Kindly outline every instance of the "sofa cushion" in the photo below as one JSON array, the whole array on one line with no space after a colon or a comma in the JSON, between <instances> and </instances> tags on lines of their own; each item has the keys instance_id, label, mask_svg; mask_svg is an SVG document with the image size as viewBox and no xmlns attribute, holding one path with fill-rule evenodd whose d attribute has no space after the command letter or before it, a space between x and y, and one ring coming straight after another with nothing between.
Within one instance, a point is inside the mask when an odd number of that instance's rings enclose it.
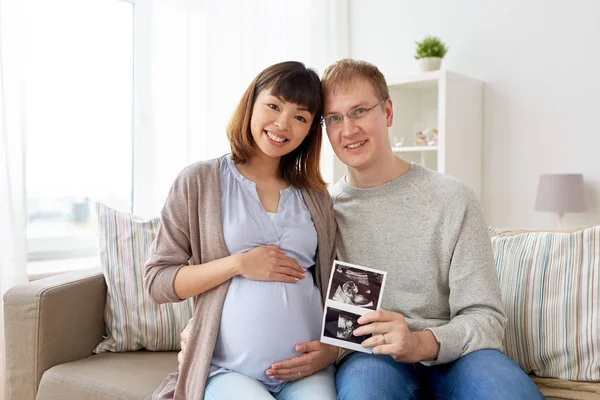
<instances>
[{"instance_id":1,"label":"sofa cushion","mask_svg":"<svg viewBox=\"0 0 600 400\"><path fill-rule=\"evenodd\" d=\"M523 232L512 235L508 232L492 232L491 236L501 288L503 303L508 319L504 345L506 354L528 373L543 377L582 381L600 381L600 291L600 226L569 233L557 232Z\"/></svg>"},{"instance_id":2,"label":"sofa cushion","mask_svg":"<svg viewBox=\"0 0 600 400\"><path fill-rule=\"evenodd\" d=\"M53 400L57 399L66 400L136 400L151 399L152 393L169 373L177 371L177 352L152 352L140 351L125 353L107 353L99 354L80 360L56 366L48 370L43 374L38 391L37 400Z\"/></svg>"},{"instance_id":3,"label":"sofa cushion","mask_svg":"<svg viewBox=\"0 0 600 400\"><path fill-rule=\"evenodd\" d=\"M98 217L101 267L107 286L107 296L105 308L105 321L107 329L107 336L94 350L95 354L106 351L115 352L133 351L141 349L156 351L174 351L180 349L180 334L192 315L193 302L191 298L181 302L157 305L150 300L144 284L144 264L149 257L151 245L156 235L159 223L159 218L144 220L130 213L118 211L103 204L97 204L96 208Z\"/></svg>"}]
</instances>

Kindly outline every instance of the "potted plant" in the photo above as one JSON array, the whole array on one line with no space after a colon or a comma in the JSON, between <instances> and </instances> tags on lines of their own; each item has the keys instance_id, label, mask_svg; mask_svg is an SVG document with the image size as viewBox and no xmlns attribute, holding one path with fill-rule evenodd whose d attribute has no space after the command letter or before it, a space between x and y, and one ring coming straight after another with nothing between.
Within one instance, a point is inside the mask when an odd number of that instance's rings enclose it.
<instances>
[{"instance_id":1,"label":"potted plant","mask_svg":"<svg viewBox=\"0 0 600 400\"><path fill-rule=\"evenodd\" d=\"M416 41L416 50L415 59L420 61L420 67L422 71L432 71L440 69L442 59L446 54L449 48L437 37L428 35L421 41Z\"/></svg>"}]
</instances>

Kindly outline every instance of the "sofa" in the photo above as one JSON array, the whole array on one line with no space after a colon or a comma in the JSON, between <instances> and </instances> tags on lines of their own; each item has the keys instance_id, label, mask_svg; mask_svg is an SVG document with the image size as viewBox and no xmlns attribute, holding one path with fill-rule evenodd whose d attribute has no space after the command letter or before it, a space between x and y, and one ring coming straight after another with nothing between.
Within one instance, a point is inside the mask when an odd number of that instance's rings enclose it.
<instances>
[{"instance_id":1,"label":"sofa","mask_svg":"<svg viewBox=\"0 0 600 400\"><path fill-rule=\"evenodd\" d=\"M52 399L71 400L125 399L129 400L150 399L153 391L167 374L177 370L177 352L158 352L142 351L93 354L93 350L106 334L104 316L107 288L104 276L100 269L89 269L45 278L12 288L4 296L6 351L6 400L48 400ZM600 399L600 383L580 382L531 376L547 399L575 399L585 400ZM521 232L503 231L502 235L513 235Z\"/></svg>"},{"instance_id":2,"label":"sofa","mask_svg":"<svg viewBox=\"0 0 600 400\"><path fill-rule=\"evenodd\" d=\"M6 354L6 377L5 400L70 400L125 399L132 400L151 399L152 392L169 372L177 371L177 352L156 352L142 351L118 353L107 352L93 355L92 351L106 334L104 316L107 287L102 272L97 268L62 274L34 281L13 288L4 295Z\"/></svg>"}]
</instances>

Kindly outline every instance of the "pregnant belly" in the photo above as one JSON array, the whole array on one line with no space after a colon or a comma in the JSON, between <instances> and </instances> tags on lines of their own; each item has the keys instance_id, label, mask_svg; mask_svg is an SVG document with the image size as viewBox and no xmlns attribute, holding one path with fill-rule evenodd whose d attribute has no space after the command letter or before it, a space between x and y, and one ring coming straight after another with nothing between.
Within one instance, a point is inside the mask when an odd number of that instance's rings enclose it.
<instances>
[{"instance_id":1,"label":"pregnant belly","mask_svg":"<svg viewBox=\"0 0 600 400\"><path fill-rule=\"evenodd\" d=\"M235 277L232 281L224 305L219 333L212 362L214 366L242 373L265 382L271 381L264 373L274 362L281 361L297 356L295 349L297 343L319 340L322 318L322 307L319 292L314 285L311 273L307 271L306 278L294 284L275 282L264 282L248 280L242 277Z\"/></svg>"}]
</instances>

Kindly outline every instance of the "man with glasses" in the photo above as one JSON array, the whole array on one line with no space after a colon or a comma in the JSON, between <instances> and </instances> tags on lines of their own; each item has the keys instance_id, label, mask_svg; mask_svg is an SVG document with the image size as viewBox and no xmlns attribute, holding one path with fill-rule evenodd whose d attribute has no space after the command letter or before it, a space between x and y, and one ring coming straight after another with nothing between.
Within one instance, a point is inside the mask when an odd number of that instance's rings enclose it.
<instances>
[{"instance_id":1,"label":"man with glasses","mask_svg":"<svg viewBox=\"0 0 600 400\"><path fill-rule=\"evenodd\" d=\"M519 367L501 352L506 317L502 309L498 280L486 223L476 196L468 186L457 179L402 160L392 153L388 130L392 125L394 113L385 78L375 66L365 62L346 59L327 67L322 79L325 102L324 124L331 144L337 156L347 167L347 175L331 188L338 230L338 258L342 261L388 271L381 310L367 313L358 320L360 327L354 330L355 336L372 335L361 344L372 349L372 354L357 352L343 352L337 361L336 383L339 400L370 399L544 399L537 387ZM317 341L297 345L299 356L276 364L266 372L276 378L311 375L336 361L330 346Z\"/></svg>"},{"instance_id":2,"label":"man with glasses","mask_svg":"<svg viewBox=\"0 0 600 400\"><path fill-rule=\"evenodd\" d=\"M337 365L336 382L339 400L356 399L539 399L543 397L535 385L519 367L501 352L506 317L502 309L499 285L486 223L476 196L467 185L454 178L402 160L392 153L388 130L393 124L394 113L385 78L375 66L365 62L345 59L327 68L322 79L325 102L324 124L331 144L337 156L347 167L347 175L331 188L338 230L338 258L343 261L388 271L381 310L368 313L359 319L360 327L354 330L355 336L372 335L361 344L372 349L373 354L355 352L343 355ZM326 345L317 343L302 344L306 353L275 366L282 372L308 374L328 363Z\"/></svg>"}]
</instances>

